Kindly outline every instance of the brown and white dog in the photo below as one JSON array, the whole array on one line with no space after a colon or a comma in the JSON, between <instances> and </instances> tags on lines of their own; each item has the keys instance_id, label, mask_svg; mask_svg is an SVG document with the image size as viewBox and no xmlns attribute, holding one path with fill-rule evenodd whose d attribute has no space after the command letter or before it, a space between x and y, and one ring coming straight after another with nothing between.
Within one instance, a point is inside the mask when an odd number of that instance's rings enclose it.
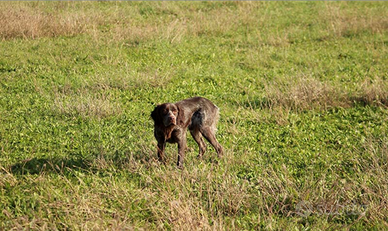
<instances>
[{"instance_id":1,"label":"brown and white dog","mask_svg":"<svg viewBox=\"0 0 388 231\"><path fill-rule=\"evenodd\" d=\"M178 156L177 167L183 167L184 155L186 147L186 133L188 128L195 141L198 143L199 149L199 153L198 157L202 157L206 150L206 145L202 138L202 136L214 147L219 157L221 157L223 153L223 148L218 142L215 136L216 130L216 126L219 116L219 109L208 99L200 97L195 97L180 101L176 103L166 103L156 106L154 110L152 111L151 116L154 121L154 135L158 143L158 147L157 151L159 160L164 162L164 151L166 143L178 143Z\"/></svg>"}]
</instances>

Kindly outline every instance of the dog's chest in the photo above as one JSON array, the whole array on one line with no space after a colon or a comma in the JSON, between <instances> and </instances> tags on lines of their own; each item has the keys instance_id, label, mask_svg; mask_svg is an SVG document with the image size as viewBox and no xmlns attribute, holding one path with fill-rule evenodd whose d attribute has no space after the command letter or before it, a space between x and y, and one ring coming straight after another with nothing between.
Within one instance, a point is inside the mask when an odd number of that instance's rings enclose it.
<instances>
[{"instance_id":1,"label":"dog's chest","mask_svg":"<svg viewBox=\"0 0 388 231\"><path fill-rule=\"evenodd\" d=\"M180 139L181 135L181 131L179 129L175 129L171 131L170 136L167 136L166 138L166 142L171 143L177 143Z\"/></svg>"},{"instance_id":2,"label":"dog's chest","mask_svg":"<svg viewBox=\"0 0 388 231\"><path fill-rule=\"evenodd\" d=\"M155 127L155 135L156 139L162 141L162 142L175 143L179 142L180 138L181 140L181 135L182 133L180 128L175 128L177 127L171 128L167 128Z\"/></svg>"}]
</instances>

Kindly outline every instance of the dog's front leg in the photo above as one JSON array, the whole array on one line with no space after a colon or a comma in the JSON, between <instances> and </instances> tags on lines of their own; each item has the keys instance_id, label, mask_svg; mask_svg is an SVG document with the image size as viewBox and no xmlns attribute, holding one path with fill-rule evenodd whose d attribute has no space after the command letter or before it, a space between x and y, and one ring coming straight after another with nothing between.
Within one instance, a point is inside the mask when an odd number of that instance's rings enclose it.
<instances>
[{"instance_id":1,"label":"dog's front leg","mask_svg":"<svg viewBox=\"0 0 388 231\"><path fill-rule=\"evenodd\" d=\"M166 143L164 142L158 142L157 149L158 158L160 162L165 163L164 151Z\"/></svg>"}]
</instances>

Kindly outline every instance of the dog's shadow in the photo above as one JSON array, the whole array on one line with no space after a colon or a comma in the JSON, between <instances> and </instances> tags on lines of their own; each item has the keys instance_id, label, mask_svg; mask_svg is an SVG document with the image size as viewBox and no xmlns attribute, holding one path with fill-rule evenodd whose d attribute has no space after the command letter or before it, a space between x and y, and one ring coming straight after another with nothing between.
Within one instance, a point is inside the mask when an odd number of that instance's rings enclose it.
<instances>
[{"instance_id":1,"label":"dog's shadow","mask_svg":"<svg viewBox=\"0 0 388 231\"><path fill-rule=\"evenodd\" d=\"M153 156L136 153L137 154L111 155L91 155L87 157L76 155L72 155L64 157L53 157L41 158L35 157L23 160L8 167L8 171L14 174L20 175L33 174L55 173L62 174L74 171L88 172L89 173L105 171L105 170L109 171L109 168L113 167L116 169L125 169L140 165L149 166L156 162L156 160Z\"/></svg>"},{"instance_id":2,"label":"dog's shadow","mask_svg":"<svg viewBox=\"0 0 388 231\"><path fill-rule=\"evenodd\" d=\"M9 167L10 172L14 174L21 175L31 174L54 173L62 173L66 171L73 170L86 171L90 169L90 161L84 158L79 157L73 158L38 158L34 157L29 159L23 160L18 163L14 164Z\"/></svg>"},{"instance_id":3,"label":"dog's shadow","mask_svg":"<svg viewBox=\"0 0 388 231\"><path fill-rule=\"evenodd\" d=\"M30 175L53 174L72 174L72 172L97 173L98 172L122 170L135 170L139 168L144 169L152 168L156 166L164 166L158 160L155 153L150 150L145 151L113 153L109 155L103 155L95 153L87 156L72 154L60 157L34 157L22 160L5 168L5 171L9 172L15 175ZM208 150L207 155L201 158L196 157L197 151L191 148L189 155L194 155L187 158L186 162L193 162L198 164L202 162L207 163L218 164L220 160L212 155L212 151ZM175 148L171 148L167 154L167 165L175 165L176 159Z\"/></svg>"}]
</instances>

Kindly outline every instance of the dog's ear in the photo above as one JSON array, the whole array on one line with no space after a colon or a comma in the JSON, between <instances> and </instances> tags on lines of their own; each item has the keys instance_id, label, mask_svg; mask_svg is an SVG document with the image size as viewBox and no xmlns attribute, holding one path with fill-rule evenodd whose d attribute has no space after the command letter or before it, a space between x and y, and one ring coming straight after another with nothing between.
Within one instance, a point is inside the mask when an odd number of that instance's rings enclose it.
<instances>
[{"instance_id":1,"label":"dog's ear","mask_svg":"<svg viewBox=\"0 0 388 231\"><path fill-rule=\"evenodd\" d=\"M160 108L160 105L157 105L154 109L151 114L151 116L155 123L155 125L161 124L162 122L162 120L159 112Z\"/></svg>"}]
</instances>

